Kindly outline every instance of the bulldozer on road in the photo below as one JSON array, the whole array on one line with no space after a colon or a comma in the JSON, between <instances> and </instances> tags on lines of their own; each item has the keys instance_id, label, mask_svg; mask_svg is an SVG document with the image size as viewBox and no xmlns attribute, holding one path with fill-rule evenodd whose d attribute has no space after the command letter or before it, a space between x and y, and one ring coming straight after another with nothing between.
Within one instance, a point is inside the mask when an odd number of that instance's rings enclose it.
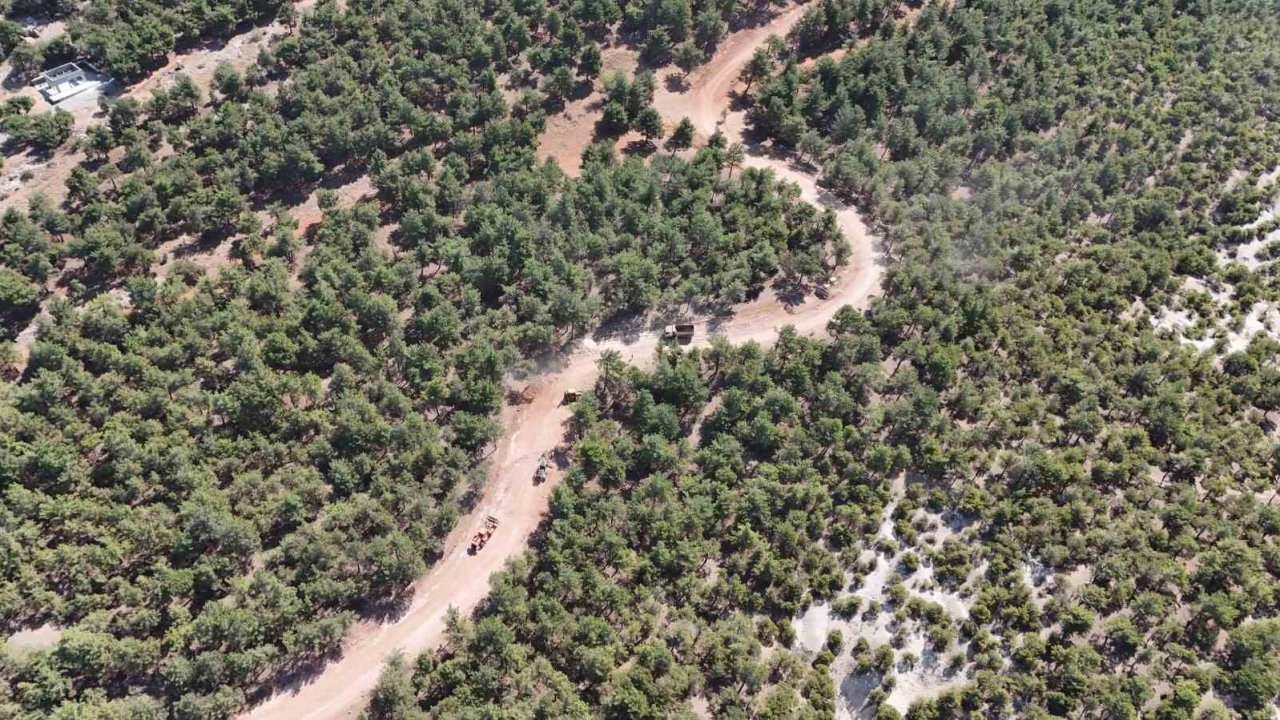
<instances>
[{"instance_id":1,"label":"bulldozer on road","mask_svg":"<svg viewBox=\"0 0 1280 720\"><path fill-rule=\"evenodd\" d=\"M678 323L676 324L668 325L663 329L662 337L664 341L675 342L682 345L690 343L694 336L696 326L692 323Z\"/></svg>"},{"instance_id":2,"label":"bulldozer on road","mask_svg":"<svg viewBox=\"0 0 1280 720\"><path fill-rule=\"evenodd\" d=\"M474 555L485 546L498 526L498 521L493 515L486 515L481 528L473 537L469 546L468 553Z\"/></svg>"}]
</instances>

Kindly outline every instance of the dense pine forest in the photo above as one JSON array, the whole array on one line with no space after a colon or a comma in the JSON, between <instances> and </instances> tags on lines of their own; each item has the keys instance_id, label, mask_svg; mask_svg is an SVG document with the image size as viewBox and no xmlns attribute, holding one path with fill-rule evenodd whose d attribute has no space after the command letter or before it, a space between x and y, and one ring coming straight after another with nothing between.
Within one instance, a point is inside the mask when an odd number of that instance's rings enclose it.
<instances>
[{"instance_id":1,"label":"dense pine forest","mask_svg":"<svg viewBox=\"0 0 1280 720\"><path fill-rule=\"evenodd\" d=\"M595 386L574 403L550 506L527 551L508 564L473 617L453 613L442 649L390 662L364 714L371 720L431 718L1270 718L1280 711L1280 328L1265 325L1280 296L1274 169L1280 165L1280 16L1263 0L1076 0L895 4L880 0L815 0L787 36L761 45L743 71L734 107L747 111L750 149L788 159L866 215L889 262L880 295L865 313L846 307L816 339L783 330L775 344L663 350L645 370L606 354ZM807 287L848 261L836 220L765 171L743 166L743 146L662 122L653 98L667 72L686 79L732 31L762 22L791 3L696 0L406 0L200 3L7 1L0 45L18 75L84 56L132 84L174 52L272 22L286 30L243 71L220 66L207 86L188 79L108 101L87 133L14 99L0 106L7 147L79 153L63 192L4 207L0 228L0 612L6 635L57 627L48 646L0 646L0 718L230 718L286 681L320 671L359 618L392 616L483 491L512 371L523 373L601 327L681 313L721 314L782 278ZM535 157L548 118L599 89L602 137L639 133L649 150L621 154L610 141L588 147L579 177ZM65 20L66 35L35 42L15 21L30 14ZM636 54L645 73L609 78L601 54L618 46Z\"/></svg>"},{"instance_id":2,"label":"dense pine forest","mask_svg":"<svg viewBox=\"0 0 1280 720\"><path fill-rule=\"evenodd\" d=\"M439 555L442 540L483 484L488 447L499 436L504 373L609 319L687 305L716 309L741 300L779 273L823 273L846 252L832 221L763 172L736 167L726 146L710 146L695 158L659 157L650 165L600 148L578 181L534 161L534 140L558 100L539 89L565 70L573 83L596 83L589 30L620 19L506 5L443 1L319 6L245 73L221 68L208 89L184 79L137 99L109 101L102 122L76 141L85 154L60 199L36 197L28 208L6 207L1 228L6 339L35 321L38 340L26 351L4 346L0 436L4 565L0 612L9 631L51 623L62 631L54 649L6 654L0 707L6 717L229 717L256 690L332 657L356 616L381 612ZM329 178L368 176L372 193L355 205L344 201ZM283 207L314 193L324 219L305 228ZM638 110L651 103L652 87L628 88ZM194 262L221 247L229 254L224 267Z\"/></svg>"},{"instance_id":3,"label":"dense pine forest","mask_svg":"<svg viewBox=\"0 0 1280 720\"><path fill-rule=\"evenodd\" d=\"M1277 412L1280 408L1280 345L1268 331L1241 337L1239 320L1280 297L1273 222L1256 222L1277 190L1266 175L1279 161L1276 15L1263 3L962 3L915 8L830 1L814 3L787 42L760 50L744 72L750 117L760 139L820 167L826 185L873 213L893 261L881 300L864 316L848 313L821 342L785 336L768 352L748 347L662 357L651 374L605 366L595 392L575 408L570 481L557 490L543 538L499 579L475 620L456 619L444 654L401 659L387 669L369 717L832 717L836 712L925 719L995 717L1274 717L1280 686ZM1168 306L1199 313L1205 342L1197 345L1154 320ZM827 631L815 642L801 638L817 605ZM923 677L938 689L896 694L897 683ZM1261 263L1237 262L1235 251L1259 243ZM1215 301L1192 285L1220 288Z\"/></svg>"}]
</instances>

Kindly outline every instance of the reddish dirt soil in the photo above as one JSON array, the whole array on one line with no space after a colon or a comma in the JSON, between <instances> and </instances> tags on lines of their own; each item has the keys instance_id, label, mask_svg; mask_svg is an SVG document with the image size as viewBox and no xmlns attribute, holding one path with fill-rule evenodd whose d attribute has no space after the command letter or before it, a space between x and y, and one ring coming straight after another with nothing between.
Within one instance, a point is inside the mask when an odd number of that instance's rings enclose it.
<instances>
[{"instance_id":1,"label":"reddish dirt soil","mask_svg":"<svg viewBox=\"0 0 1280 720\"><path fill-rule=\"evenodd\" d=\"M809 3L788 8L767 22L735 33L723 39L712 59L679 82L674 82L684 74L672 66L655 71L656 88L654 104L664 117L668 130L685 117L689 117L699 129L703 140L728 113L732 91L738 84L738 75L755 50L772 35L785 36L800 19ZM595 127L602 111L601 94L598 87L589 97L567 104L564 112L547 119L545 131L539 139L538 159L553 158L568 175L576 177L580 173L582 152L593 142ZM636 52L624 47L611 47L603 53L603 77L617 70L632 76L640 63ZM616 143L619 148L625 147L628 137ZM677 90L669 89L668 78L673 81L672 86L682 88Z\"/></svg>"},{"instance_id":2,"label":"reddish dirt soil","mask_svg":"<svg viewBox=\"0 0 1280 720\"><path fill-rule=\"evenodd\" d=\"M526 548L529 537L544 515L557 474L538 486L532 480L540 457L562 443L570 408L560 402L568 389L587 389L595 383L597 360L605 350L617 350L628 363L649 364L660 341L654 332L585 340L540 375L532 402L505 407L501 419L506 430L492 459L491 478L476 509L461 520L447 540L444 555L412 589L412 600L405 614L389 622L361 622L346 641L343 656L305 684L287 690L241 715L262 720L294 720L357 717L388 656L397 652L412 654L437 646L443 640L446 611L452 607L469 614L488 593L489 576ZM798 306L781 301L769 290L756 300L738 307L730 320L699 319L696 346L706 346L715 335L736 342L772 343L780 326L793 324L800 333L820 333L842 305L864 306L878 290L881 270L871 236L857 211L840 203L817 187L814 178L786 161L749 153L745 165L772 169L778 177L797 183L806 202L833 209L853 251L849 265L832 281L830 299L820 302L813 298ZM800 18L804 7L793 7L766 24L728 36L712 59L687 79L682 92L667 90L665 72L658 73L655 103L670 126L688 116L704 138L719 127L734 141L741 140L742 117L727 110L739 71L757 47L773 34L784 35ZM549 119L539 147L539 158L555 158L566 171L576 175L582 150L591 142L599 107L599 92L569 104L564 114ZM186 72L205 87L217 63L224 59L243 68L257 56L256 47L279 29L271 26L232 40L217 50L200 50L172 60L156 75L130 89L130 93L144 92L178 72ZM488 514L500 519L499 526L485 547L476 555L467 554L467 545ZM634 71L637 59L630 50L611 47L604 56L606 70ZM320 218L314 195L292 211L303 229ZM40 182L59 191L77 159L67 156L65 170L49 169ZM344 204L355 202L371 190L365 178L338 189ZM202 265L216 266L227 261L226 245L198 258Z\"/></svg>"},{"instance_id":3,"label":"reddish dirt soil","mask_svg":"<svg viewBox=\"0 0 1280 720\"><path fill-rule=\"evenodd\" d=\"M542 519L556 476L538 486L531 482L540 457L562 443L570 407L561 403L566 390L591 388L597 375L596 362L605 350L617 350L627 362L645 365L650 361L660 340L655 333L645 333L636 338L583 341L576 350L538 379L538 391L532 403L506 406L501 418L506 432L493 459L490 480L476 509L462 520L448 538L444 555L413 588L411 605L401 617L387 623L365 623L354 632L340 658L309 683L289 689L241 716L261 720L313 720L357 717L368 692L375 685L385 660L397 651L411 655L436 646L444 639L446 611L452 607L469 614L488 593L489 576L501 569L507 560L526 550L528 538ZM872 239L855 209L839 206L838 221L854 249L850 265L835 278L830 299L791 307L765 292L758 301L740 307L728 322L698 321L697 346L707 346L713 336L722 336L732 341L770 343L782 325L792 325L805 334L820 333L837 310L844 305L863 307L879 289L880 268L875 259ZM469 541L488 514L501 522L486 546L474 556L466 553ZM827 202L809 177L788 169L787 179L798 180L805 200L823 204Z\"/></svg>"},{"instance_id":4,"label":"reddish dirt soil","mask_svg":"<svg viewBox=\"0 0 1280 720\"><path fill-rule=\"evenodd\" d=\"M834 61L838 61L845 56L848 52L846 48L840 47L822 56L807 58L799 64L802 69L809 69L816 65L819 60L824 57L829 58Z\"/></svg>"},{"instance_id":5,"label":"reddish dirt soil","mask_svg":"<svg viewBox=\"0 0 1280 720\"><path fill-rule=\"evenodd\" d=\"M544 130L539 139L537 154L539 162L551 158L570 176L576 177L580 174L581 154L593 141L595 126L601 115L603 94L597 86L587 97L567 103L563 111L547 118ZM603 49L601 79L615 72L622 72L628 76L633 75L639 63L638 53L628 48L615 46Z\"/></svg>"},{"instance_id":6,"label":"reddish dirt soil","mask_svg":"<svg viewBox=\"0 0 1280 720\"><path fill-rule=\"evenodd\" d=\"M740 115L731 112L732 91L739 86L738 77L754 52L772 35L785 36L801 18L809 3L789 8L766 23L736 33L724 39L709 62L696 70L686 79L684 90L670 91L665 81L668 74L679 72L674 70L659 73L654 104L670 123L678 122L681 117L688 117L700 132L707 135L733 115ZM741 137L741 125L720 127L733 139Z\"/></svg>"}]
</instances>

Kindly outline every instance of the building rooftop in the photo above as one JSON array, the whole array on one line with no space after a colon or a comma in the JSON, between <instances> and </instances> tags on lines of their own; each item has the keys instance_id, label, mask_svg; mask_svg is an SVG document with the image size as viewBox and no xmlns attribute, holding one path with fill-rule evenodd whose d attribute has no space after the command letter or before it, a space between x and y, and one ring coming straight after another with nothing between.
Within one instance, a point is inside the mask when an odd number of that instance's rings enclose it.
<instances>
[{"instance_id":1,"label":"building rooftop","mask_svg":"<svg viewBox=\"0 0 1280 720\"><path fill-rule=\"evenodd\" d=\"M33 82L33 86L40 91L47 101L54 105L82 92L105 85L111 81L110 76L102 72L87 61L65 63L40 73Z\"/></svg>"}]
</instances>

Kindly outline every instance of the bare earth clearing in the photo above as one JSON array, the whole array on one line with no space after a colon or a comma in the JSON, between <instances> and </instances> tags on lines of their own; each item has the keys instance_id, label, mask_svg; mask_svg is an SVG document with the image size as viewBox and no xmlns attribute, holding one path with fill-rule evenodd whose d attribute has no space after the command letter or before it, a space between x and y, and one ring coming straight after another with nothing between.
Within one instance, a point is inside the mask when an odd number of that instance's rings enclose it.
<instances>
[{"instance_id":1,"label":"bare earth clearing","mask_svg":"<svg viewBox=\"0 0 1280 720\"><path fill-rule=\"evenodd\" d=\"M544 515L553 481L534 486L532 479L541 455L561 444L570 407L561 403L565 390L590 388L595 381L597 360L605 350L618 351L626 362L644 364L651 360L660 340L653 332L585 341L537 380L537 394L530 404L505 408L502 419L506 433L493 457L491 477L480 503L449 535L444 555L412 589L412 602L402 617L386 623L363 623L351 634L343 655L308 683L281 693L243 715L260 720L312 720L355 717L378 678L385 660L394 653L414 654L436 646L444 639L446 612L451 607L469 614L488 593L490 575L527 547L528 538ZM847 304L863 308L879 287L881 269L870 233L856 210L842 204L817 187L814 178L779 160L749 153L746 165L772 169L776 175L798 185L805 201L833 209L853 252L848 266L835 278L828 301L812 300L795 308L782 302L770 291L738 308L730 319L701 319L695 346L706 346L714 335L736 342L772 343L780 326L791 325L804 334L820 333L838 309ZM770 23L727 38L710 62L691 77L685 93L677 94L660 89L658 105L669 124L689 115L701 133L709 135L721 123L733 84L755 47L774 33L784 33L799 19L801 9L796 7ZM501 522L486 546L475 556L467 554L467 545L488 514ZM740 114L722 125L732 142L742 138ZM543 155L563 158L567 143L556 143L557 152ZM579 123L594 123L579 107ZM575 166L581 151L569 154Z\"/></svg>"},{"instance_id":2,"label":"bare earth clearing","mask_svg":"<svg viewBox=\"0 0 1280 720\"><path fill-rule=\"evenodd\" d=\"M598 87L584 98L567 102L563 111L547 118L543 132L539 138L537 157L540 161L553 158L567 174L576 177L580 174L580 162L582 151L593 142L596 123L600 116L604 96ZM639 62L638 54L629 48L620 46L603 48L601 77L606 77L616 72L621 72L629 76L634 74Z\"/></svg>"}]
</instances>

